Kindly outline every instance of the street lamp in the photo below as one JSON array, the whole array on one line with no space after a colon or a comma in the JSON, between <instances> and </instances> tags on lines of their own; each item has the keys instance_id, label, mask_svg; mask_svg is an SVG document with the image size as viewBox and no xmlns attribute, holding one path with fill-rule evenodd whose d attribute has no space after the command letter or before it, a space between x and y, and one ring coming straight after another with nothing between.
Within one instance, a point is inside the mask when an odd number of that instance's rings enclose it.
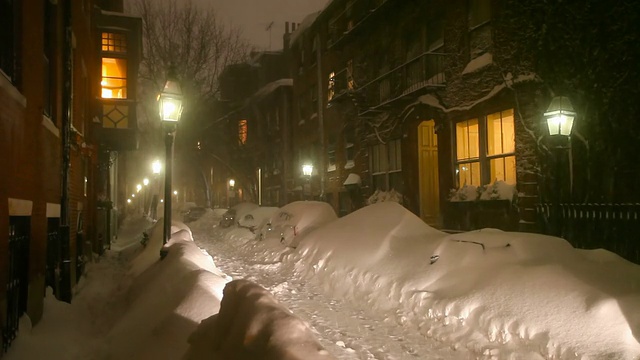
<instances>
[{"instance_id":1,"label":"street lamp","mask_svg":"<svg viewBox=\"0 0 640 360\"><path fill-rule=\"evenodd\" d=\"M235 185L235 180L233 179L229 179L228 181L227 200L227 207L228 209L231 205L231 198L234 197L235 197L235 193L234 189Z\"/></svg>"},{"instance_id":2,"label":"street lamp","mask_svg":"<svg viewBox=\"0 0 640 360\"><path fill-rule=\"evenodd\" d=\"M308 184L308 188L310 197L312 197L311 186L311 181L310 183L312 172L313 174L313 165L309 164L304 164L302 167L302 171L303 175L306 179Z\"/></svg>"},{"instance_id":3,"label":"street lamp","mask_svg":"<svg viewBox=\"0 0 640 360\"><path fill-rule=\"evenodd\" d=\"M557 135L570 136L576 114L576 113L568 97L562 96L555 96L552 100L547 110L544 114L549 132L551 136Z\"/></svg>"},{"instance_id":4,"label":"street lamp","mask_svg":"<svg viewBox=\"0 0 640 360\"><path fill-rule=\"evenodd\" d=\"M155 160L152 164L152 172L154 176L156 176L160 174L161 169L161 165L159 160Z\"/></svg>"},{"instance_id":5,"label":"street lamp","mask_svg":"<svg viewBox=\"0 0 640 360\"><path fill-rule=\"evenodd\" d=\"M561 216L562 188L561 175L563 172L563 167L562 160L565 154L570 148L570 137L575 119L577 115L568 97L564 96L557 96L552 99L547 111L543 114L546 121L549 134L553 142L551 148L555 153L555 182L556 180L555 188L556 192L553 202L554 215L552 217L554 221L554 227L553 231L557 236L561 236L562 232L561 227Z\"/></svg>"},{"instance_id":6,"label":"street lamp","mask_svg":"<svg viewBox=\"0 0 640 360\"><path fill-rule=\"evenodd\" d=\"M172 163L172 150L175 130L182 113L182 92L181 87L176 78L173 68L171 68L168 73L166 82L163 90L159 97L159 112L163 126L163 130L165 134L166 155L165 164L165 185L164 200L165 198L164 214L163 248L161 251L161 259L167 255L164 246L169 241L171 228L171 197Z\"/></svg>"}]
</instances>

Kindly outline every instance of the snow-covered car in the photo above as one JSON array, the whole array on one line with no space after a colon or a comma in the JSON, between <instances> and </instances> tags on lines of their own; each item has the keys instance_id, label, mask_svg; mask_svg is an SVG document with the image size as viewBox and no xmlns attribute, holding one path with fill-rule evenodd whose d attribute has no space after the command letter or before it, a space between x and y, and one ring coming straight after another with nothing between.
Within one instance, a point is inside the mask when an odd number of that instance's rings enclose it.
<instances>
[{"instance_id":1,"label":"snow-covered car","mask_svg":"<svg viewBox=\"0 0 640 360\"><path fill-rule=\"evenodd\" d=\"M263 227L270 219L275 212L280 208L276 207L260 207L246 213L242 218L238 218L237 222L239 227L246 228L255 233L259 229Z\"/></svg>"},{"instance_id":2,"label":"snow-covered car","mask_svg":"<svg viewBox=\"0 0 640 360\"><path fill-rule=\"evenodd\" d=\"M226 228L236 224L237 219L244 217L247 213L259 207L258 205L253 203L247 202L242 202L232 207L225 212L220 220L219 227Z\"/></svg>"},{"instance_id":3,"label":"snow-covered car","mask_svg":"<svg viewBox=\"0 0 640 360\"><path fill-rule=\"evenodd\" d=\"M328 203L316 201L297 201L286 205L274 212L268 222L262 226L259 236L261 240L277 239L282 244L292 247L297 247L302 237L313 230L337 219L338 218L334 210Z\"/></svg>"}]
</instances>

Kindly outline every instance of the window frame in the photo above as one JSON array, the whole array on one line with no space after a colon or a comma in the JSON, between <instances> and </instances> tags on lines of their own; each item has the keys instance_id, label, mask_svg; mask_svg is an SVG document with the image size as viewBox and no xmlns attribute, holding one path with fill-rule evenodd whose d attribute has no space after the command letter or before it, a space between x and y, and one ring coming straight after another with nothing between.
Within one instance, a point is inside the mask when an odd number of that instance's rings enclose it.
<instances>
[{"instance_id":1,"label":"window frame","mask_svg":"<svg viewBox=\"0 0 640 360\"><path fill-rule=\"evenodd\" d=\"M459 165L478 163L480 174L479 178L480 184L471 184L475 186L480 186L493 183L495 179L491 179L491 160L504 159L511 157L516 157L516 138L515 134L516 114L514 108L507 108L501 110L484 112L480 115L475 117L470 116L465 119L452 122L453 127L452 134L453 144L452 149L453 153L454 171L454 177L457 188L460 188L465 185L460 182ZM488 118L492 115L499 114L503 118L502 114L511 111L513 120L513 152L504 152L489 155L489 133ZM462 159L458 159L458 149L457 128L458 124L477 119L478 130L478 157L471 157ZM515 184L517 184L517 172L514 174ZM503 131L501 126L501 134Z\"/></svg>"},{"instance_id":2,"label":"window frame","mask_svg":"<svg viewBox=\"0 0 640 360\"><path fill-rule=\"evenodd\" d=\"M373 190L389 191L393 189L401 193L405 184L401 183L399 189L395 187L396 183L392 188L391 177L395 177L402 174L402 142L401 137L387 141L386 143L380 143L370 146L369 151L371 182ZM384 180L379 182L384 184L384 187L377 186L376 178Z\"/></svg>"},{"instance_id":3,"label":"window frame","mask_svg":"<svg viewBox=\"0 0 640 360\"><path fill-rule=\"evenodd\" d=\"M111 29L100 29L100 65L103 66L105 59L113 59L117 62L119 60L124 61L125 67L124 77L118 77L102 75L102 71L101 69L100 86L101 91L100 96L101 99L107 99L126 100L130 98L129 89L129 80L130 70L128 54L128 49L129 37L127 32L121 31L115 31ZM125 93L123 97L106 97L102 96L103 87L102 82L105 78L118 79L124 83L124 91ZM108 35L114 35L113 41L114 41L114 51L108 49L109 45L104 43L105 39L108 41L109 39ZM120 44L116 46L115 42L117 37L115 35L118 35L118 39L124 41L124 45ZM108 48L105 50L105 46Z\"/></svg>"}]
</instances>

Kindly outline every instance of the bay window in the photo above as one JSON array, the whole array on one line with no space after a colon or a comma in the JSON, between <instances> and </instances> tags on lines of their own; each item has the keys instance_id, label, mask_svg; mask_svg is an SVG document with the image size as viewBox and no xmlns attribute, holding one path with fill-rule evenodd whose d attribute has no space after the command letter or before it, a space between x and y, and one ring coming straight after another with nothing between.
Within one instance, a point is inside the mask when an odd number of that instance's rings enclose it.
<instances>
[{"instance_id":1,"label":"bay window","mask_svg":"<svg viewBox=\"0 0 640 360\"><path fill-rule=\"evenodd\" d=\"M127 99L127 64L126 53L127 49L126 34L102 32L102 65L101 97L106 98Z\"/></svg>"}]
</instances>

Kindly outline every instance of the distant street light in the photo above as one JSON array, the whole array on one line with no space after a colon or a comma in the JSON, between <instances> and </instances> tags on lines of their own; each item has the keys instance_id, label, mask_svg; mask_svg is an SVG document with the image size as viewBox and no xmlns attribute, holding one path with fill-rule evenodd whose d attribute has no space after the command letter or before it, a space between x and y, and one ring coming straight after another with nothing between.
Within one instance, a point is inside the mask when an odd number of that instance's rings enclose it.
<instances>
[{"instance_id":1,"label":"distant street light","mask_svg":"<svg viewBox=\"0 0 640 360\"><path fill-rule=\"evenodd\" d=\"M311 178L313 171L313 165L309 164L304 164L302 167L302 172L307 181L307 185L309 193L309 197L312 198L311 183Z\"/></svg>"},{"instance_id":2,"label":"distant street light","mask_svg":"<svg viewBox=\"0 0 640 360\"><path fill-rule=\"evenodd\" d=\"M137 192L140 192L141 188L142 190L142 186L141 184L137 184L136 187Z\"/></svg>"},{"instance_id":3,"label":"distant street light","mask_svg":"<svg viewBox=\"0 0 640 360\"><path fill-rule=\"evenodd\" d=\"M228 181L227 200L227 207L228 209L231 205L231 198L234 197L235 197L235 188L234 190L235 184L235 180L233 179L229 179Z\"/></svg>"},{"instance_id":4,"label":"distant street light","mask_svg":"<svg viewBox=\"0 0 640 360\"><path fill-rule=\"evenodd\" d=\"M149 184L149 180L148 178L144 178L143 180L143 184L144 186L148 186Z\"/></svg>"},{"instance_id":5,"label":"distant street light","mask_svg":"<svg viewBox=\"0 0 640 360\"><path fill-rule=\"evenodd\" d=\"M181 87L176 78L175 72L172 66L167 75L167 79L163 90L159 97L159 111L162 122L165 135L165 144L166 148L165 163L165 193L164 220L163 245L166 245L170 238L171 226L171 191L172 169L172 150L175 130L182 113L182 101L183 97ZM163 247L160 254L161 258L166 257L166 249Z\"/></svg>"},{"instance_id":6,"label":"distant street light","mask_svg":"<svg viewBox=\"0 0 640 360\"><path fill-rule=\"evenodd\" d=\"M155 160L152 164L152 173L153 173L155 177L155 175L159 175L161 170L161 165L159 160Z\"/></svg>"}]
</instances>

